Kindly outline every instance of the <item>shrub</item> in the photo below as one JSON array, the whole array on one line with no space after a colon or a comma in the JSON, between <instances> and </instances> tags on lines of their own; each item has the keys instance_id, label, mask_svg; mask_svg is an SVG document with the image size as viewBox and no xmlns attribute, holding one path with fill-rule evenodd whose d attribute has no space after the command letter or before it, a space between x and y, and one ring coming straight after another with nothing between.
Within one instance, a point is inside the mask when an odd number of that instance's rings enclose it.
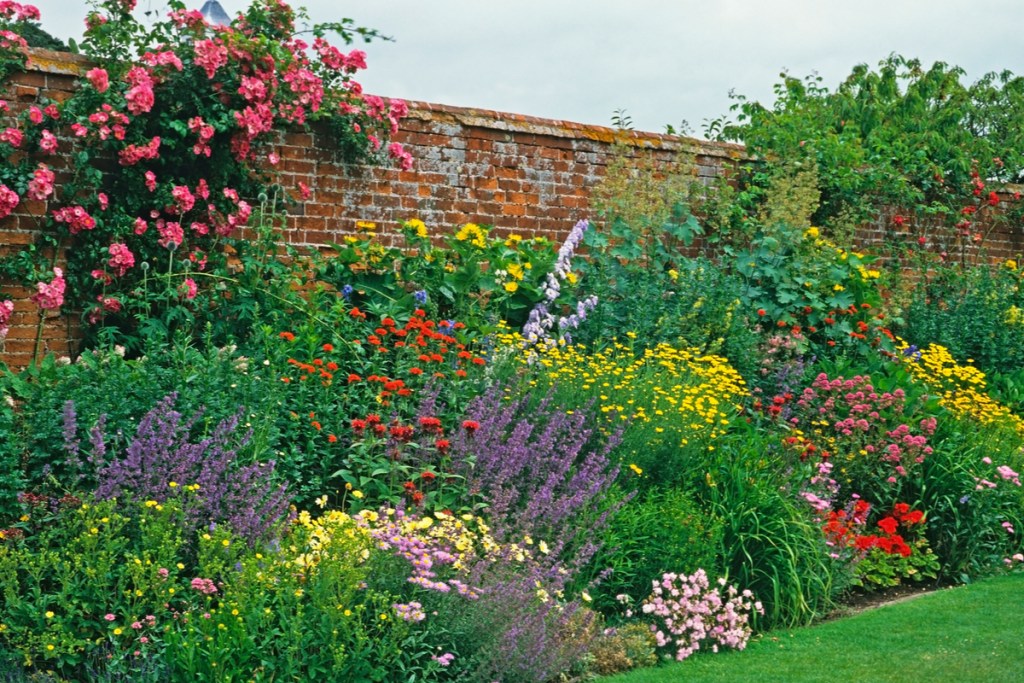
<instances>
[{"instance_id":1,"label":"shrub","mask_svg":"<svg viewBox=\"0 0 1024 683\"><path fill-rule=\"evenodd\" d=\"M616 628L608 629L593 642L589 653L591 660L590 668L598 675L606 676L634 669L653 666L657 663L656 642L650 627L646 624L634 622Z\"/></svg>"},{"instance_id":2,"label":"shrub","mask_svg":"<svg viewBox=\"0 0 1024 683\"><path fill-rule=\"evenodd\" d=\"M640 607L640 612L654 620L654 633L657 647L671 649L676 660L681 661L700 649L705 641L710 642L712 652L718 652L719 646L744 650L752 632L748 621L753 612L764 613L760 602L755 602L750 590L740 592L723 578L718 580L718 586L712 588L704 569L699 569L690 576L667 573L658 581L653 582L653 591ZM724 597L719 586L726 589ZM632 616L632 610L628 610L626 616Z\"/></svg>"},{"instance_id":3,"label":"shrub","mask_svg":"<svg viewBox=\"0 0 1024 683\"><path fill-rule=\"evenodd\" d=\"M1020 313L1024 305L1020 285L1021 272L1015 261L1007 261L1001 266L965 267L961 265L929 264L931 271L921 274L904 313L904 323L900 328L900 335L923 349L930 344L941 345L955 358L970 359L984 372L1012 372L1024 368L1024 316Z\"/></svg>"}]
</instances>

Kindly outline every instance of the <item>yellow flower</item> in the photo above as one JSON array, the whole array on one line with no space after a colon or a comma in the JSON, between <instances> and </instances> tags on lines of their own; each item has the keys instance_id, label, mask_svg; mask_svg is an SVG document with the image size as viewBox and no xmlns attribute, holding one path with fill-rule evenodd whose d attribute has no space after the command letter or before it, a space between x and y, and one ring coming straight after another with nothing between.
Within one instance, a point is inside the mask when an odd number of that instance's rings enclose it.
<instances>
[{"instance_id":1,"label":"yellow flower","mask_svg":"<svg viewBox=\"0 0 1024 683\"><path fill-rule=\"evenodd\" d=\"M122 635L123 631L120 627L113 629L113 634L116 636Z\"/></svg>"},{"instance_id":2,"label":"yellow flower","mask_svg":"<svg viewBox=\"0 0 1024 683\"><path fill-rule=\"evenodd\" d=\"M1013 259L1008 259L1003 264L1007 269L1014 270L1017 268L1017 261Z\"/></svg>"},{"instance_id":3,"label":"yellow flower","mask_svg":"<svg viewBox=\"0 0 1024 683\"><path fill-rule=\"evenodd\" d=\"M805 239L817 239L820 235L820 230L816 227L809 227L804 233Z\"/></svg>"},{"instance_id":4,"label":"yellow flower","mask_svg":"<svg viewBox=\"0 0 1024 683\"><path fill-rule=\"evenodd\" d=\"M357 221L356 226L357 230L361 230L371 232L376 229L376 224L372 222L366 221Z\"/></svg>"},{"instance_id":5,"label":"yellow flower","mask_svg":"<svg viewBox=\"0 0 1024 683\"><path fill-rule=\"evenodd\" d=\"M353 498L360 499L364 498L364 494L359 490L353 490L352 493Z\"/></svg>"},{"instance_id":6,"label":"yellow flower","mask_svg":"<svg viewBox=\"0 0 1024 683\"><path fill-rule=\"evenodd\" d=\"M667 273L671 280L676 281L677 281L679 275L678 271L674 269L670 269Z\"/></svg>"},{"instance_id":7,"label":"yellow flower","mask_svg":"<svg viewBox=\"0 0 1024 683\"><path fill-rule=\"evenodd\" d=\"M52 619L55 615L55 613L51 611L47 611L44 616L48 619Z\"/></svg>"},{"instance_id":8,"label":"yellow flower","mask_svg":"<svg viewBox=\"0 0 1024 683\"><path fill-rule=\"evenodd\" d=\"M322 495L314 501L320 508L324 508L327 503L327 495Z\"/></svg>"},{"instance_id":9,"label":"yellow flower","mask_svg":"<svg viewBox=\"0 0 1024 683\"><path fill-rule=\"evenodd\" d=\"M833 290L837 292L844 291L845 287L838 283L833 286Z\"/></svg>"},{"instance_id":10,"label":"yellow flower","mask_svg":"<svg viewBox=\"0 0 1024 683\"><path fill-rule=\"evenodd\" d=\"M425 238L428 234L426 226L423 221L416 219L412 219L404 222L404 227L409 230L414 231L417 237Z\"/></svg>"},{"instance_id":11,"label":"yellow flower","mask_svg":"<svg viewBox=\"0 0 1024 683\"><path fill-rule=\"evenodd\" d=\"M170 488L175 488L178 486L177 482L173 481L172 481L168 484Z\"/></svg>"},{"instance_id":12,"label":"yellow flower","mask_svg":"<svg viewBox=\"0 0 1024 683\"><path fill-rule=\"evenodd\" d=\"M486 234L479 225L472 223L468 223L457 232L455 236L458 241L469 241L475 246L482 249L487 246L486 238Z\"/></svg>"},{"instance_id":13,"label":"yellow flower","mask_svg":"<svg viewBox=\"0 0 1024 683\"><path fill-rule=\"evenodd\" d=\"M518 283L514 281L510 281L504 284L504 288L507 292L512 293L516 292L519 287Z\"/></svg>"},{"instance_id":14,"label":"yellow flower","mask_svg":"<svg viewBox=\"0 0 1024 683\"><path fill-rule=\"evenodd\" d=\"M629 467L635 474L639 476L642 475L643 471L640 467L635 464L630 464Z\"/></svg>"},{"instance_id":15,"label":"yellow flower","mask_svg":"<svg viewBox=\"0 0 1024 683\"><path fill-rule=\"evenodd\" d=\"M230 545L230 541L227 539L223 539L222 541L222 545L225 547L227 547Z\"/></svg>"},{"instance_id":16,"label":"yellow flower","mask_svg":"<svg viewBox=\"0 0 1024 683\"><path fill-rule=\"evenodd\" d=\"M566 275L566 280L571 284L575 285L578 279L577 275L573 272L569 271Z\"/></svg>"},{"instance_id":17,"label":"yellow flower","mask_svg":"<svg viewBox=\"0 0 1024 683\"><path fill-rule=\"evenodd\" d=\"M55 648L56 647L52 644L48 644L45 648L49 651L53 651Z\"/></svg>"}]
</instances>

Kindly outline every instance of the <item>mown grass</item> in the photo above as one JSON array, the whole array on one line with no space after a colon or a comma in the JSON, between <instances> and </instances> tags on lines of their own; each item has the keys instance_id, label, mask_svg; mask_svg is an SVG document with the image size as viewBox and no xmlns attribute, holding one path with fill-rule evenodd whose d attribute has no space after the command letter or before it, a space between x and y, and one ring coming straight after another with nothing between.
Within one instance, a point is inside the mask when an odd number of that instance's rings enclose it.
<instances>
[{"instance_id":1,"label":"mown grass","mask_svg":"<svg viewBox=\"0 0 1024 683\"><path fill-rule=\"evenodd\" d=\"M771 632L753 640L745 651L695 656L684 662L601 679L601 683L742 682L773 683L855 681L862 683L928 683L1001 682L1024 681L1024 574L1015 574L924 595L811 627Z\"/></svg>"}]
</instances>

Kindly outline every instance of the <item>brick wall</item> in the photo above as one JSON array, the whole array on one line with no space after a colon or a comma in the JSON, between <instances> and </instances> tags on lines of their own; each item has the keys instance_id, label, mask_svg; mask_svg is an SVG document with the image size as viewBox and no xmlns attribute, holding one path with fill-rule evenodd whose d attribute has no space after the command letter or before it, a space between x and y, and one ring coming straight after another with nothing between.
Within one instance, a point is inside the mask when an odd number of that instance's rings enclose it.
<instances>
[{"instance_id":1,"label":"brick wall","mask_svg":"<svg viewBox=\"0 0 1024 683\"><path fill-rule=\"evenodd\" d=\"M413 170L342 165L333 161L330 136L319 130L284 135L279 151L285 186L304 182L313 189L311 198L294 208L287 222L286 240L297 245L315 246L340 241L343 235L353 233L357 221L374 221L382 237L396 237L399 222L416 216L436 230L471 222L494 225L499 231L561 239L578 219L590 216L590 195L615 153L633 158L649 153L662 162L673 162L681 151L696 156L698 177L707 182L745 157L742 146L643 132L621 132L610 128L476 109L415 102L394 139L407 147L417 161ZM89 67L84 57L33 49L28 70L11 78L4 95L16 111L45 97L61 101L73 92L75 80ZM31 291L0 282L0 297L13 299L17 310L0 359L13 366L24 366L32 358L39 312L29 300ZM38 216L46 208L38 202L23 202L17 214L0 221L0 253L36 241ZM1003 221L986 228L985 247L992 259L1016 258L1024 252L1024 231L1019 224ZM76 315L49 318L41 341L44 349L60 355L75 353ZM891 216L884 216L877 225L863 227L858 236L863 247L893 237ZM896 237L910 242L916 240L921 226L907 227L908 233ZM944 246L932 240L928 246L939 252Z\"/></svg>"},{"instance_id":2,"label":"brick wall","mask_svg":"<svg viewBox=\"0 0 1024 683\"><path fill-rule=\"evenodd\" d=\"M662 161L672 162L682 150L696 154L699 176L708 181L744 155L742 146L698 141L653 133L629 132L625 134L609 128L497 112L415 102L395 138L413 154L417 164L410 172L374 167L344 167L330 161L329 141L317 132L289 135L282 151L282 166L289 180L302 181L315 188L312 196L289 221L292 243L313 245L335 240L339 233L353 230L357 220L375 221L386 232L407 218L418 217L430 226L450 226L470 222L492 224L499 229L560 239L581 218L589 217L590 192L603 176L617 140L624 142L629 156L647 150Z\"/></svg>"},{"instance_id":3,"label":"brick wall","mask_svg":"<svg viewBox=\"0 0 1024 683\"><path fill-rule=\"evenodd\" d=\"M318 130L285 134L279 151L285 186L304 182L312 188L311 198L293 209L287 220L286 240L294 244L312 246L341 241L342 235L354 233L356 221L373 221L384 238L396 236L399 222L416 216L437 230L469 222L493 225L503 231L562 239L577 220L589 216L589 193L602 177L612 155L621 152L615 141L623 142L630 157L647 150L661 161L672 162L682 150L696 155L699 176L707 181L744 156L742 146L698 141L679 137L640 132L622 133L610 128L491 111L415 102L394 139L404 144L417 161L413 170L342 165L334 161L329 134ZM62 101L73 92L75 79L90 67L82 57L34 49L26 72L11 77L4 96L16 112L43 97ZM23 366L31 360L39 317L37 307L28 300L31 291L0 282L0 296L15 300L16 312L0 359L13 366ZM38 233L34 217L46 209L40 202L23 202L17 213L0 222L0 253L34 241ZM75 316L49 318L43 332L43 348L59 355L75 353Z\"/></svg>"}]
</instances>

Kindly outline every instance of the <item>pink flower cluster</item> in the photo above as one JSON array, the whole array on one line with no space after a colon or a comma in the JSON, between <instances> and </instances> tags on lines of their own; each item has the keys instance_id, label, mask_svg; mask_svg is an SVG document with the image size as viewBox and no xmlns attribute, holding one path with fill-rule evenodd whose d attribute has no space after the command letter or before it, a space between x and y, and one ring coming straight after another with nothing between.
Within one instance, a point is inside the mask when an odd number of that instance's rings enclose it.
<instances>
[{"instance_id":1,"label":"pink flower cluster","mask_svg":"<svg viewBox=\"0 0 1024 683\"><path fill-rule=\"evenodd\" d=\"M19 195L4 184L0 184L0 219L4 218L12 213L14 209L18 206L20 199Z\"/></svg>"},{"instance_id":2,"label":"pink flower cluster","mask_svg":"<svg viewBox=\"0 0 1024 683\"><path fill-rule=\"evenodd\" d=\"M227 48L220 39L207 39L198 41L194 43L194 50L195 54L194 63L205 70L208 78L212 80L219 68L227 65L229 53Z\"/></svg>"},{"instance_id":3,"label":"pink flower cluster","mask_svg":"<svg viewBox=\"0 0 1024 683\"><path fill-rule=\"evenodd\" d=\"M25 5L9 0L0 0L0 17L11 19L15 21L37 21L41 18L39 9L32 5Z\"/></svg>"},{"instance_id":4,"label":"pink flower cluster","mask_svg":"<svg viewBox=\"0 0 1024 683\"><path fill-rule=\"evenodd\" d=\"M0 301L0 340L6 337L9 331L9 323L14 311L14 306L13 302L9 300Z\"/></svg>"},{"instance_id":5,"label":"pink flower cluster","mask_svg":"<svg viewBox=\"0 0 1024 683\"><path fill-rule=\"evenodd\" d=\"M125 81L131 86L125 96L128 111L136 116L150 112L155 103L154 82L151 72L143 67L136 66L131 68L125 76Z\"/></svg>"},{"instance_id":6,"label":"pink flower cluster","mask_svg":"<svg viewBox=\"0 0 1024 683\"><path fill-rule=\"evenodd\" d=\"M41 282L37 283L37 293L30 298L40 309L47 310L54 310L58 309L63 305L66 286L62 270L56 267L53 269L54 279L49 283Z\"/></svg>"},{"instance_id":7,"label":"pink flower cluster","mask_svg":"<svg viewBox=\"0 0 1024 683\"><path fill-rule=\"evenodd\" d=\"M210 158L212 150L209 143L215 134L215 130L213 126L208 124L200 117L194 117L188 121L188 127L190 131L197 135L198 139L192 150L194 154L198 156L203 155Z\"/></svg>"},{"instance_id":8,"label":"pink flower cluster","mask_svg":"<svg viewBox=\"0 0 1024 683\"><path fill-rule=\"evenodd\" d=\"M106 92L109 88L109 74L105 69L97 67L86 72L86 77L97 92L102 93Z\"/></svg>"},{"instance_id":9,"label":"pink flower cluster","mask_svg":"<svg viewBox=\"0 0 1024 683\"><path fill-rule=\"evenodd\" d=\"M92 230L96 225L95 219L80 205L66 206L52 212L54 220L58 223L62 223L67 225L71 234L74 235L84 230Z\"/></svg>"},{"instance_id":10,"label":"pink flower cluster","mask_svg":"<svg viewBox=\"0 0 1024 683\"><path fill-rule=\"evenodd\" d=\"M197 577L192 579L190 584L193 589L205 595L212 595L218 592L218 589L213 580Z\"/></svg>"},{"instance_id":11,"label":"pink flower cluster","mask_svg":"<svg viewBox=\"0 0 1024 683\"><path fill-rule=\"evenodd\" d=\"M11 147L18 148L22 145L23 139L23 134L20 129L8 127L2 132L0 132L0 143L9 144Z\"/></svg>"},{"instance_id":12,"label":"pink flower cluster","mask_svg":"<svg viewBox=\"0 0 1024 683\"><path fill-rule=\"evenodd\" d=\"M108 250L111 256L107 263L118 277L122 276L135 265L135 259L134 255L126 244L122 243L116 243L110 245Z\"/></svg>"},{"instance_id":13,"label":"pink flower cluster","mask_svg":"<svg viewBox=\"0 0 1024 683\"><path fill-rule=\"evenodd\" d=\"M144 160L150 160L158 158L161 139L159 136L154 136L149 143L140 146L131 143L119 152L119 161L122 166L130 166L135 165Z\"/></svg>"},{"instance_id":14,"label":"pink flower cluster","mask_svg":"<svg viewBox=\"0 0 1024 683\"><path fill-rule=\"evenodd\" d=\"M422 604L416 601L412 601L408 603L396 603L391 606L395 611L396 615L401 619L408 622L418 622L423 621L426 617Z\"/></svg>"},{"instance_id":15,"label":"pink flower cluster","mask_svg":"<svg viewBox=\"0 0 1024 683\"><path fill-rule=\"evenodd\" d=\"M712 587L704 570L699 568L692 576L665 573L660 582L652 581L652 593L641 606L641 612L656 620L651 626L658 648L674 648L676 660L682 661L700 649L705 641L710 642L712 651L717 653L720 646L744 650L752 632L748 622L753 612L763 613L762 604L756 601L748 589L741 593L732 585L727 586L724 578L718 580L718 586ZM721 592L722 587L727 591L724 597ZM632 616L632 610L627 610L627 616Z\"/></svg>"},{"instance_id":16,"label":"pink flower cluster","mask_svg":"<svg viewBox=\"0 0 1024 683\"><path fill-rule=\"evenodd\" d=\"M33 178L29 181L26 194L31 199L43 201L54 192L54 188L55 174L46 164L39 164L33 174Z\"/></svg>"}]
</instances>

